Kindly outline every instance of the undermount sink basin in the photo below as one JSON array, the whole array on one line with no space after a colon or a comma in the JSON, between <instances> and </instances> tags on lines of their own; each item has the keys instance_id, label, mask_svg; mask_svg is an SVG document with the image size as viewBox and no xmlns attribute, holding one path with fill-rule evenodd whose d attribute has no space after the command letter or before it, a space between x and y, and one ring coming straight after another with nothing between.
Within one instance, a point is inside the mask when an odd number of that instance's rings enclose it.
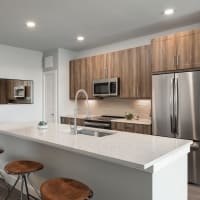
<instances>
[{"instance_id":1,"label":"undermount sink basin","mask_svg":"<svg viewBox=\"0 0 200 200\"><path fill-rule=\"evenodd\" d=\"M102 137L112 135L115 133L110 133L106 132L98 131L87 129L81 129L76 131L78 132L76 133L80 134L92 136L98 137Z\"/></svg>"}]
</instances>

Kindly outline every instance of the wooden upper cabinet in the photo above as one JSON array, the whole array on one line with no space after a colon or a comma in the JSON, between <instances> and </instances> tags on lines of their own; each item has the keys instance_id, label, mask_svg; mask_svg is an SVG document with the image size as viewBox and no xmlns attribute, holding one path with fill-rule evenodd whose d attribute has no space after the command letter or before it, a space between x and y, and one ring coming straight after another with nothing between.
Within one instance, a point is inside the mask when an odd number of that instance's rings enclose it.
<instances>
[{"instance_id":1,"label":"wooden upper cabinet","mask_svg":"<svg viewBox=\"0 0 200 200\"><path fill-rule=\"evenodd\" d=\"M131 67L129 65L130 50L124 50L120 52L121 54L121 63L122 61L121 69L120 74L121 72L120 81L120 97L124 98L128 98L132 95L131 91L132 83L132 76L130 72L131 71Z\"/></svg>"},{"instance_id":2,"label":"wooden upper cabinet","mask_svg":"<svg viewBox=\"0 0 200 200\"><path fill-rule=\"evenodd\" d=\"M7 80L3 79L0 79L0 104L7 104L8 103L7 92L8 92L7 87Z\"/></svg>"},{"instance_id":3,"label":"wooden upper cabinet","mask_svg":"<svg viewBox=\"0 0 200 200\"><path fill-rule=\"evenodd\" d=\"M69 93L70 99L74 99L75 97L75 72L74 68L75 62L73 59L71 62L70 60L69 69L69 85L70 95Z\"/></svg>"},{"instance_id":4,"label":"wooden upper cabinet","mask_svg":"<svg viewBox=\"0 0 200 200\"><path fill-rule=\"evenodd\" d=\"M80 89L85 89L87 92L87 61L84 57L84 59L80 59L74 60L70 62L70 99L74 99L77 91ZM81 94L80 94L79 99L86 98Z\"/></svg>"},{"instance_id":5,"label":"wooden upper cabinet","mask_svg":"<svg viewBox=\"0 0 200 200\"><path fill-rule=\"evenodd\" d=\"M151 98L152 92L152 83L151 66L151 46L149 45L141 47L139 47L137 48L137 52L136 56L137 58L138 76L138 90L137 97L140 98Z\"/></svg>"},{"instance_id":6,"label":"wooden upper cabinet","mask_svg":"<svg viewBox=\"0 0 200 200\"><path fill-rule=\"evenodd\" d=\"M82 89L86 90L90 99L94 99L93 94L93 80L104 79L110 78L119 77L120 81L120 98L151 98L151 75L150 52L150 46L143 46L145 47L140 47L99 55L85 58L74 60L70 62L70 98L74 100L77 90ZM79 99L84 98L80 96Z\"/></svg>"},{"instance_id":7,"label":"wooden upper cabinet","mask_svg":"<svg viewBox=\"0 0 200 200\"><path fill-rule=\"evenodd\" d=\"M152 71L153 73L157 72L170 71L176 70L176 54L177 50L176 45L176 36L174 35L168 35L170 36L165 36L155 39L152 40L152 45L151 43L152 51Z\"/></svg>"},{"instance_id":8,"label":"wooden upper cabinet","mask_svg":"<svg viewBox=\"0 0 200 200\"><path fill-rule=\"evenodd\" d=\"M200 68L200 29L189 31L177 33L173 35L165 36L155 39L152 40L152 45L151 43L152 51L152 72L155 73L166 72L170 71L194 69Z\"/></svg>"},{"instance_id":9,"label":"wooden upper cabinet","mask_svg":"<svg viewBox=\"0 0 200 200\"><path fill-rule=\"evenodd\" d=\"M101 55L92 56L93 70L93 78L94 80L103 79L107 78L108 74L106 64L106 56L105 54L101 54Z\"/></svg>"},{"instance_id":10,"label":"wooden upper cabinet","mask_svg":"<svg viewBox=\"0 0 200 200\"><path fill-rule=\"evenodd\" d=\"M120 74L121 66L121 52L119 51L115 52L107 53L106 56L106 62L107 74L107 78L112 78L119 77L120 79L121 72Z\"/></svg>"},{"instance_id":11,"label":"wooden upper cabinet","mask_svg":"<svg viewBox=\"0 0 200 200\"><path fill-rule=\"evenodd\" d=\"M200 68L200 30L195 30L191 31L178 33L176 34L177 42L177 69L185 69Z\"/></svg>"},{"instance_id":12,"label":"wooden upper cabinet","mask_svg":"<svg viewBox=\"0 0 200 200\"><path fill-rule=\"evenodd\" d=\"M146 99L151 98L151 66L150 47L148 44L147 46L135 48L130 49L121 51L121 58L122 62L121 71L121 84L120 86L121 90L120 97L125 98L142 98Z\"/></svg>"},{"instance_id":13,"label":"wooden upper cabinet","mask_svg":"<svg viewBox=\"0 0 200 200\"><path fill-rule=\"evenodd\" d=\"M88 94L89 99L93 99L94 98L93 95L93 74L94 72L93 61L92 57L88 57L87 59L86 57L86 66L87 64L86 71L87 69L86 78L86 90Z\"/></svg>"}]
</instances>

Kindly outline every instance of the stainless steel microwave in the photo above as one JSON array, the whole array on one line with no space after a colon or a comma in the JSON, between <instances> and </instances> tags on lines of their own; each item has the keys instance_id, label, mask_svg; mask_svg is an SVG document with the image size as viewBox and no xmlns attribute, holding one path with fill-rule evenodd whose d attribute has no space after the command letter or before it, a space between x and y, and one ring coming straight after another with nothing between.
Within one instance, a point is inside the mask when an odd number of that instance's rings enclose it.
<instances>
[{"instance_id":1,"label":"stainless steel microwave","mask_svg":"<svg viewBox=\"0 0 200 200\"><path fill-rule=\"evenodd\" d=\"M116 96L120 95L119 94L119 78L115 77L117 78L104 79L96 80L93 81L93 96L98 97Z\"/></svg>"}]
</instances>

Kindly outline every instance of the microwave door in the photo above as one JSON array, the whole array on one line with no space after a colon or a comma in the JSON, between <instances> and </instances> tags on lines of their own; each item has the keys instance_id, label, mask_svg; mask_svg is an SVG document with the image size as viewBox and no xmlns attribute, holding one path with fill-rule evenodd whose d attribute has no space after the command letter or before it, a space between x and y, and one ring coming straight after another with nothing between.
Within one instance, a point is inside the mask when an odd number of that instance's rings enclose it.
<instances>
[{"instance_id":1,"label":"microwave door","mask_svg":"<svg viewBox=\"0 0 200 200\"><path fill-rule=\"evenodd\" d=\"M110 96L118 96L119 92L118 94L118 82L111 81L110 84L110 88L109 86L110 90Z\"/></svg>"},{"instance_id":2,"label":"microwave door","mask_svg":"<svg viewBox=\"0 0 200 200\"><path fill-rule=\"evenodd\" d=\"M94 95L92 96L109 96L109 82L103 82L99 83L94 83Z\"/></svg>"}]
</instances>

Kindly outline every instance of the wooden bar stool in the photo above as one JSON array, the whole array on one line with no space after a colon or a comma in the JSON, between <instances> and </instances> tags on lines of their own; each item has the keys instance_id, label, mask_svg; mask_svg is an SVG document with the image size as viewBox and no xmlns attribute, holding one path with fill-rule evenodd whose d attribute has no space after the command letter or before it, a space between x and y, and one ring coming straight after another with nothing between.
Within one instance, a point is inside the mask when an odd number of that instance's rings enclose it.
<instances>
[{"instance_id":1,"label":"wooden bar stool","mask_svg":"<svg viewBox=\"0 0 200 200\"><path fill-rule=\"evenodd\" d=\"M52 179L48 180L41 185L40 190L42 200L88 200L92 198L93 194L92 190L89 187L82 183L75 180L64 178L54 178L56 179Z\"/></svg>"},{"instance_id":2,"label":"wooden bar stool","mask_svg":"<svg viewBox=\"0 0 200 200\"><path fill-rule=\"evenodd\" d=\"M29 194L27 182L28 181L33 188L37 194L40 199L40 195L30 180L29 177L31 173L38 171L42 169L43 169L43 165L40 163L33 161L24 160L21 160L17 161L11 162L6 165L4 169L5 170L7 174L16 175L17 175L17 179L14 184L9 191L5 199L6 200L7 200L15 188L21 177L21 194L20 199L22 200L23 198L23 194L24 184L25 186L27 198L29 200L31 196L33 198L34 198L33 196Z\"/></svg>"}]
</instances>

